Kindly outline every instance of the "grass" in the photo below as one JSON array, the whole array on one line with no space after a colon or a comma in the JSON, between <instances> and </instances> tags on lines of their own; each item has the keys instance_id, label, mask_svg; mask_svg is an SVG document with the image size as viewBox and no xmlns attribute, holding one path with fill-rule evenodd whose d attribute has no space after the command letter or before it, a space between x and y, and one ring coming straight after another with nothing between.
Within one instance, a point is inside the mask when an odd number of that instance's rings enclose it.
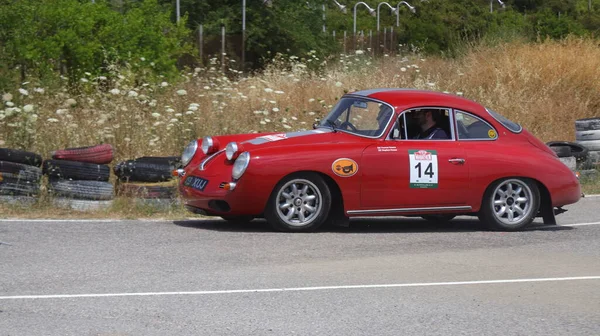
<instances>
[{"instance_id":1,"label":"grass","mask_svg":"<svg viewBox=\"0 0 600 336\"><path fill-rule=\"evenodd\" d=\"M600 48L594 40L571 38L559 41L548 40L533 44L517 42L473 46L461 58L451 59L410 54L374 59L365 54L340 55L332 60L320 60L313 54L281 57L263 72L233 79L222 76L217 60L206 66L183 74L177 83L137 83L134 75L125 68L113 67L113 75L108 78L82 78L79 93L71 93L62 85L43 88L32 78L10 92L0 92L4 106L0 108L0 147L18 148L36 152L48 159L52 150L109 143L115 147L115 163L142 156L178 156L189 141L202 136L246 132L283 131L310 129L313 122L323 117L345 92L377 87L406 87L448 92L477 101L521 124L543 141L560 140L575 141L575 119L600 116ZM20 213L29 217L34 212L47 216L65 216L73 211L56 210L42 201L35 210L18 211L0 204L2 214ZM102 216L154 216L153 210L126 205L125 200L116 202L115 209ZM322 72L309 71L315 63L324 68ZM597 181L583 187L597 192ZM190 216L185 211L163 214Z\"/></svg>"}]
</instances>

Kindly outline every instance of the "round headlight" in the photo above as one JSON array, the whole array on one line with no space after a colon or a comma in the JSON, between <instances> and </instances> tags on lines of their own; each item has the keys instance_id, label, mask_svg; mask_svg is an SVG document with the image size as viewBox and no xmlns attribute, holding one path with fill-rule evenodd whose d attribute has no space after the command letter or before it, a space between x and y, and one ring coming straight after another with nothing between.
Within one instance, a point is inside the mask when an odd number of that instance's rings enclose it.
<instances>
[{"instance_id":1,"label":"round headlight","mask_svg":"<svg viewBox=\"0 0 600 336\"><path fill-rule=\"evenodd\" d=\"M198 147L197 140L193 140L186 146L182 154L181 160L182 162L183 167L187 166L193 157L196 152Z\"/></svg>"},{"instance_id":2,"label":"round headlight","mask_svg":"<svg viewBox=\"0 0 600 336\"><path fill-rule=\"evenodd\" d=\"M250 159L250 155L248 152L244 152L239 155L234 164L232 172L232 176L234 179L238 179L243 175L247 168L249 164Z\"/></svg>"},{"instance_id":3,"label":"round headlight","mask_svg":"<svg viewBox=\"0 0 600 336\"><path fill-rule=\"evenodd\" d=\"M212 137L208 136L206 137L204 137L202 143L201 147L202 151L204 154L208 154L209 152L212 148L214 144Z\"/></svg>"},{"instance_id":4,"label":"round headlight","mask_svg":"<svg viewBox=\"0 0 600 336\"><path fill-rule=\"evenodd\" d=\"M238 151L238 146L236 142L231 142L227 144L226 149L226 156L228 160L232 160L234 157L234 156Z\"/></svg>"}]
</instances>

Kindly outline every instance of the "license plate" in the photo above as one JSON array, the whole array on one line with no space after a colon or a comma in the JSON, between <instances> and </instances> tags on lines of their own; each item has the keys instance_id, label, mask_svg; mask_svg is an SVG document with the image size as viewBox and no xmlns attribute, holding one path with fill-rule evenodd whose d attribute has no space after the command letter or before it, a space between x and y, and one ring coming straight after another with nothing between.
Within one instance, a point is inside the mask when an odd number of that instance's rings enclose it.
<instances>
[{"instance_id":1,"label":"license plate","mask_svg":"<svg viewBox=\"0 0 600 336\"><path fill-rule=\"evenodd\" d=\"M184 182L184 186L190 187L198 190L203 191L208 183L208 180L201 178L193 176L188 176Z\"/></svg>"}]
</instances>

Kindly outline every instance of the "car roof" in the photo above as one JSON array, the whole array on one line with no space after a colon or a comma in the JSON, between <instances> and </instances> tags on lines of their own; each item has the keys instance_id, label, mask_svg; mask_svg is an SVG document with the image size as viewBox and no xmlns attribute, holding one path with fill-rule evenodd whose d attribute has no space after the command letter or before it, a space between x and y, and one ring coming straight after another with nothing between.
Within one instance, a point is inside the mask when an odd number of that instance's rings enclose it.
<instances>
[{"instance_id":1,"label":"car roof","mask_svg":"<svg viewBox=\"0 0 600 336\"><path fill-rule=\"evenodd\" d=\"M405 88L375 88L373 89L362 90L348 93L347 95L362 96L380 100L388 103L401 111L412 107L423 106L431 106L452 107L460 109L466 109L470 112L474 112L480 115L486 115L485 107L477 102L451 94L433 91Z\"/></svg>"}]
</instances>

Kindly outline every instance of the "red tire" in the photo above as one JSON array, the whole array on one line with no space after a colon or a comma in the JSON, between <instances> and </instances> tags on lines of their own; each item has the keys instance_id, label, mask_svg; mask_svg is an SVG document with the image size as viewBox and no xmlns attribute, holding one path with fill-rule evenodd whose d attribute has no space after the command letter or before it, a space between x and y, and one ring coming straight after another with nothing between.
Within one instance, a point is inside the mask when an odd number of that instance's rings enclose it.
<instances>
[{"instance_id":1,"label":"red tire","mask_svg":"<svg viewBox=\"0 0 600 336\"><path fill-rule=\"evenodd\" d=\"M86 147L70 148L55 151L51 154L53 159L66 160L102 164L106 164L111 162L114 157L112 145L108 144L99 145Z\"/></svg>"}]
</instances>

